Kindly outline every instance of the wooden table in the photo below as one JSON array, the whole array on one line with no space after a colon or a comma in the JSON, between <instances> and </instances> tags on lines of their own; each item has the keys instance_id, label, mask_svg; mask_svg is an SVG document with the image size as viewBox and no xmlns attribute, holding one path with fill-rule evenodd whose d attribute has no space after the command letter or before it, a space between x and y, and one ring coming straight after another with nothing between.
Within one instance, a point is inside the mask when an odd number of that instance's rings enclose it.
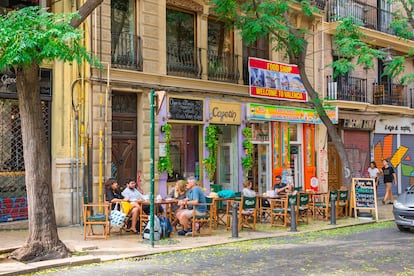
<instances>
[{"instance_id":1,"label":"wooden table","mask_svg":"<svg viewBox=\"0 0 414 276\"><path fill-rule=\"evenodd\" d=\"M159 201L155 200L154 201L154 215L157 215L157 208L158 210L160 205L165 205L165 215L169 218L171 222L173 221L172 206L173 204L177 204L178 200L174 199L168 200L164 199ZM140 225L139 230L141 234L144 227L144 223L148 222L150 214L146 214L143 210L143 206L148 205L152 204L151 203L150 201L146 201L138 200L137 202L140 206L140 212L139 217Z\"/></svg>"}]
</instances>

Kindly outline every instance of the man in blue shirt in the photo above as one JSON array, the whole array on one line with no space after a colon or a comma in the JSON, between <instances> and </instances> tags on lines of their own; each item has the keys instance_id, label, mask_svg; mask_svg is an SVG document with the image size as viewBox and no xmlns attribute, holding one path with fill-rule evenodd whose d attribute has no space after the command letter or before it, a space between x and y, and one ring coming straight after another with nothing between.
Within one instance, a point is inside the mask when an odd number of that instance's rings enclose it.
<instances>
[{"instance_id":1,"label":"man in blue shirt","mask_svg":"<svg viewBox=\"0 0 414 276\"><path fill-rule=\"evenodd\" d=\"M189 226L189 220L193 215L193 208L195 208L196 215L206 215L207 205L196 205L199 204L206 204L206 198L203 192L200 187L196 185L197 181L194 177L188 177L186 187L187 189L186 198L178 202L178 205L185 207L177 213L177 218L179 219L180 223L183 227L183 230L178 231L178 235L186 235L187 233L191 233L192 229Z\"/></svg>"}]
</instances>

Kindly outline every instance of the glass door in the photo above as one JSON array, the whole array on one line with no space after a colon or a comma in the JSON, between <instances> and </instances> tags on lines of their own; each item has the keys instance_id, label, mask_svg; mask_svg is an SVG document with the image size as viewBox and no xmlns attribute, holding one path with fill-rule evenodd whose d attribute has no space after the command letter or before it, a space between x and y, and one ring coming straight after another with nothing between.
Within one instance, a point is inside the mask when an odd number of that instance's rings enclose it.
<instances>
[{"instance_id":1,"label":"glass door","mask_svg":"<svg viewBox=\"0 0 414 276\"><path fill-rule=\"evenodd\" d=\"M270 156L271 156L268 152L268 148L270 147L266 144L258 144L254 146L256 146L258 167L257 169L258 193L261 194L265 193L266 191L271 189L271 177L271 173L269 169L270 168L269 163L270 165Z\"/></svg>"},{"instance_id":2,"label":"glass door","mask_svg":"<svg viewBox=\"0 0 414 276\"><path fill-rule=\"evenodd\" d=\"M290 167L292 174L294 187L303 187L303 181L301 176L303 175L302 170L302 156L301 145L297 144L292 145L291 143L290 150Z\"/></svg>"},{"instance_id":3,"label":"glass door","mask_svg":"<svg viewBox=\"0 0 414 276\"><path fill-rule=\"evenodd\" d=\"M231 143L224 143L226 144L221 144L219 145L218 158L219 162L218 163L218 184L222 185L222 189L225 190L234 190L233 186L231 182L232 170L233 165L232 164L232 159L233 161L231 150Z\"/></svg>"}]
</instances>

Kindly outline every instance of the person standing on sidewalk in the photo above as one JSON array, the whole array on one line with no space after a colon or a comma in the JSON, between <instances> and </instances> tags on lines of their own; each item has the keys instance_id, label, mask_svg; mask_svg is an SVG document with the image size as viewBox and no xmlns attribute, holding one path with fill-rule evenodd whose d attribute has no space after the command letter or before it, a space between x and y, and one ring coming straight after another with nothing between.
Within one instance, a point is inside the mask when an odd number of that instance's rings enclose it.
<instances>
[{"instance_id":1,"label":"person standing on sidewalk","mask_svg":"<svg viewBox=\"0 0 414 276\"><path fill-rule=\"evenodd\" d=\"M397 186L397 179L396 174L393 168L389 164L388 160L384 159L383 160L383 167L381 171L382 175L383 175L384 183L386 188L386 192L383 200L383 204L387 204L387 200L389 197L389 204L393 204L392 185L392 184L394 180L394 185Z\"/></svg>"},{"instance_id":2,"label":"person standing on sidewalk","mask_svg":"<svg viewBox=\"0 0 414 276\"><path fill-rule=\"evenodd\" d=\"M375 179L375 183L377 195L378 195L378 191L379 177L380 173L379 169L378 169L375 161L371 161L370 164L369 168L367 170L369 174L370 178Z\"/></svg>"}]
</instances>

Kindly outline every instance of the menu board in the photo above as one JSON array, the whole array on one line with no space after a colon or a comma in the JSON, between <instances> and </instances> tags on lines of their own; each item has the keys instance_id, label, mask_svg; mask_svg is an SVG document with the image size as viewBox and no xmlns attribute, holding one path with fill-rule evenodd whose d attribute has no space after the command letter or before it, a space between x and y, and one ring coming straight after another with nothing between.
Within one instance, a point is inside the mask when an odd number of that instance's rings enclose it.
<instances>
[{"instance_id":1,"label":"menu board","mask_svg":"<svg viewBox=\"0 0 414 276\"><path fill-rule=\"evenodd\" d=\"M191 99L181 98L169 97L169 120L198 121L203 122L203 100Z\"/></svg>"},{"instance_id":2,"label":"menu board","mask_svg":"<svg viewBox=\"0 0 414 276\"><path fill-rule=\"evenodd\" d=\"M356 217L358 209L367 209L376 211L376 216L378 218L377 213L376 190L375 179L369 178L352 178L352 190L353 204L352 204L355 209L355 217Z\"/></svg>"}]
</instances>

